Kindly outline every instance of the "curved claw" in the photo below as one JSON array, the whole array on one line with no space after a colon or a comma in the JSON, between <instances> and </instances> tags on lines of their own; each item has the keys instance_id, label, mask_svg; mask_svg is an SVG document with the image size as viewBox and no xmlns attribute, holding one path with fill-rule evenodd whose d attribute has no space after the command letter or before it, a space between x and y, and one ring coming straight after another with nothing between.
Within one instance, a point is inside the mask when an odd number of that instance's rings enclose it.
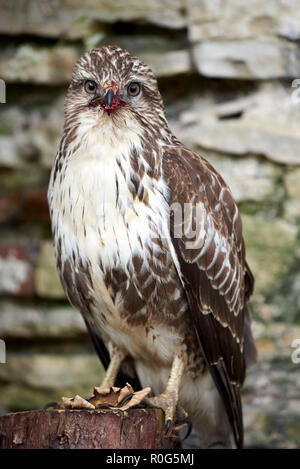
<instances>
[{"instance_id":1,"label":"curved claw","mask_svg":"<svg viewBox=\"0 0 300 469\"><path fill-rule=\"evenodd\" d=\"M193 428L193 427L192 423L189 417L187 424L187 431L185 437L181 440L184 441L190 436L190 435Z\"/></svg>"},{"instance_id":2,"label":"curved claw","mask_svg":"<svg viewBox=\"0 0 300 469\"><path fill-rule=\"evenodd\" d=\"M43 408L43 410L46 410L50 408L56 409L60 409L60 405L56 402L50 402L46 404Z\"/></svg>"},{"instance_id":3,"label":"curved claw","mask_svg":"<svg viewBox=\"0 0 300 469\"><path fill-rule=\"evenodd\" d=\"M168 435L169 432L172 424L172 419L170 418L167 420L166 427L165 435Z\"/></svg>"},{"instance_id":4,"label":"curved claw","mask_svg":"<svg viewBox=\"0 0 300 469\"><path fill-rule=\"evenodd\" d=\"M132 393L128 395L118 404L121 407L133 397L133 393Z\"/></svg>"}]
</instances>

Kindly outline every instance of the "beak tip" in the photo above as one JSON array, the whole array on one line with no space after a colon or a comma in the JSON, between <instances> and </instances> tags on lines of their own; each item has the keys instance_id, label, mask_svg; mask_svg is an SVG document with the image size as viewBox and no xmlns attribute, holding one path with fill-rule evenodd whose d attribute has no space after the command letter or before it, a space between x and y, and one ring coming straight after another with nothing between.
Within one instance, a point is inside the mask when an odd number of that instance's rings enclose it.
<instances>
[{"instance_id":1,"label":"beak tip","mask_svg":"<svg viewBox=\"0 0 300 469\"><path fill-rule=\"evenodd\" d=\"M106 93L104 97L104 100L108 107L111 108L113 103L113 101L116 95L113 89L111 88L109 88Z\"/></svg>"}]
</instances>

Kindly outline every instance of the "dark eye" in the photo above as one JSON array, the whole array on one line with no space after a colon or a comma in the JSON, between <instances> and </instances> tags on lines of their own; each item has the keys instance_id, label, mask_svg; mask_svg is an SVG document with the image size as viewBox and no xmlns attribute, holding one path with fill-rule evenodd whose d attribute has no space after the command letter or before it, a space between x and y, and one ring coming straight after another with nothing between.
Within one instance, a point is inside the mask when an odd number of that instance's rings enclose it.
<instances>
[{"instance_id":1,"label":"dark eye","mask_svg":"<svg viewBox=\"0 0 300 469\"><path fill-rule=\"evenodd\" d=\"M85 91L90 94L94 94L97 88L97 84L93 81L91 80L87 80L84 85Z\"/></svg>"},{"instance_id":2,"label":"dark eye","mask_svg":"<svg viewBox=\"0 0 300 469\"><path fill-rule=\"evenodd\" d=\"M140 93L141 87L139 83L133 82L128 86L127 90L129 95L132 96L136 96Z\"/></svg>"}]
</instances>

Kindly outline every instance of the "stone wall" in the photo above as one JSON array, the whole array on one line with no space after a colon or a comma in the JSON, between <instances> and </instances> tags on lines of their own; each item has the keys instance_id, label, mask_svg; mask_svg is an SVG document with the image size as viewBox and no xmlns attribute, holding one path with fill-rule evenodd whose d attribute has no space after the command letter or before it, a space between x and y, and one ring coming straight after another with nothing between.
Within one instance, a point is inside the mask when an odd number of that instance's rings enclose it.
<instances>
[{"instance_id":1,"label":"stone wall","mask_svg":"<svg viewBox=\"0 0 300 469\"><path fill-rule=\"evenodd\" d=\"M64 97L74 62L85 50L98 45L116 43L143 58L156 71L172 129L185 144L201 153L218 169L231 188L242 213L248 258L256 279L256 288L251 304L254 319L253 326L259 352L259 361L249 372L244 392L246 445L258 447L300 447L300 366L291 362L292 341L300 337L300 189L300 100L295 79L300 76L300 8L297 0L251 0L245 3L238 0L116 0L106 1L0 0L0 78L6 81L6 104L0 104L0 338L5 339L7 350L6 364L0 364L0 404L8 410L39 408L62 395L90 394L92 386L100 382L102 370L88 339L81 316L68 305L58 279L53 256L46 195L49 173L62 131Z\"/></svg>"}]
</instances>

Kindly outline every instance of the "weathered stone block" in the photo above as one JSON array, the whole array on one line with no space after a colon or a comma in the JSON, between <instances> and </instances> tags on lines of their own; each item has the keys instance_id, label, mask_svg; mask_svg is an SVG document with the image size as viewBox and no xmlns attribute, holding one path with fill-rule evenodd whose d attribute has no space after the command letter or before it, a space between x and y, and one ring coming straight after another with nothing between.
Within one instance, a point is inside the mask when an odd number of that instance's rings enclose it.
<instances>
[{"instance_id":1,"label":"weathered stone block","mask_svg":"<svg viewBox=\"0 0 300 469\"><path fill-rule=\"evenodd\" d=\"M244 233L246 244L246 252L248 261L256 279L255 288L255 296L263 292L265 293L269 290L275 287L280 278L282 279L294 257L294 250L296 245L297 231L295 226L280 219L263 219L257 216L242 215Z\"/></svg>"},{"instance_id":2,"label":"weathered stone block","mask_svg":"<svg viewBox=\"0 0 300 469\"><path fill-rule=\"evenodd\" d=\"M33 263L34 261L34 251L24 244L16 242L2 242L0 245L0 294L4 295L27 296L33 295L35 290L34 273Z\"/></svg>"},{"instance_id":3,"label":"weathered stone block","mask_svg":"<svg viewBox=\"0 0 300 469\"><path fill-rule=\"evenodd\" d=\"M234 100L225 104L213 106L206 112L198 111L183 113L180 118L182 125L177 127L179 136L187 145L224 153L236 155L263 155L277 163L296 165L300 165L300 154L299 150L300 142L299 124L300 114L300 106L293 104L291 97L292 90L275 83L262 86L259 91L243 99Z\"/></svg>"},{"instance_id":4,"label":"weathered stone block","mask_svg":"<svg viewBox=\"0 0 300 469\"><path fill-rule=\"evenodd\" d=\"M49 215L48 204L46 194L46 189L41 189L37 188L35 189L30 189L23 191L22 190L10 192L4 195L0 196L0 225L5 225L11 223L17 224L22 223L37 223L40 225L44 225L49 223Z\"/></svg>"},{"instance_id":5,"label":"weathered stone block","mask_svg":"<svg viewBox=\"0 0 300 469\"><path fill-rule=\"evenodd\" d=\"M73 389L77 386L86 386L89 382L91 387L90 391L92 396L93 385L100 383L102 372L102 368L97 355L85 354L82 349L80 353L67 354L65 349L64 357L54 353L29 354L21 356L8 351L6 365L0 367L0 379L9 382L22 382L25 386L38 389L44 388L53 389Z\"/></svg>"},{"instance_id":6,"label":"weathered stone block","mask_svg":"<svg viewBox=\"0 0 300 469\"><path fill-rule=\"evenodd\" d=\"M58 346L56 352L46 351L41 352L41 347L37 354L37 343L32 350L28 347L22 354L13 351L9 349L7 355L7 361L6 365L0 367L1 394L1 404L8 409L17 410L26 410L43 408L49 401L60 401L62 396L67 396L71 397L78 394L89 398L93 393L93 387L99 385L103 377L103 369L96 354L87 354L83 348L75 350L70 346L65 348Z\"/></svg>"},{"instance_id":7,"label":"weathered stone block","mask_svg":"<svg viewBox=\"0 0 300 469\"><path fill-rule=\"evenodd\" d=\"M12 107L2 104L0 107L0 166L11 168L14 168L23 164L23 160L27 153L26 143L24 139L25 134L24 130L27 121L25 113L21 112L17 107Z\"/></svg>"},{"instance_id":8,"label":"weathered stone block","mask_svg":"<svg viewBox=\"0 0 300 469\"><path fill-rule=\"evenodd\" d=\"M178 50L157 54L146 53L141 55L141 57L152 69L156 76L161 77L173 76L178 74L185 73L189 73L193 70L193 66L190 53L188 50Z\"/></svg>"},{"instance_id":9,"label":"weathered stone block","mask_svg":"<svg viewBox=\"0 0 300 469\"><path fill-rule=\"evenodd\" d=\"M288 218L300 218L300 168L296 168L286 173L284 180L285 186L287 192L288 198L285 203L285 212Z\"/></svg>"},{"instance_id":10,"label":"weathered stone block","mask_svg":"<svg viewBox=\"0 0 300 469\"><path fill-rule=\"evenodd\" d=\"M45 105L33 107L28 105L23 109L17 106L0 107L0 166L17 168L23 166L25 168L26 161L34 158L44 166L48 168L52 167L62 134L63 124L63 106L64 98L59 96L55 101L49 99L48 105ZM8 142L1 148L1 141ZM2 127L4 135L1 135L1 127ZM6 151L6 144L10 150ZM40 172L40 167L35 170Z\"/></svg>"},{"instance_id":11,"label":"weathered stone block","mask_svg":"<svg viewBox=\"0 0 300 469\"><path fill-rule=\"evenodd\" d=\"M62 84L69 82L74 65L80 56L80 51L74 47L68 46L63 46L43 48L27 44L23 44L17 48L11 47L1 52L0 71L0 77L7 82L18 82L55 85Z\"/></svg>"},{"instance_id":12,"label":"weathered stone block","mask_svg":"<svg viewBox=\"0 0 300 469\"><path fill-rule=\"evenodd\" d=\"M247 373L243 394L243 402L245 433L245 446L255 448L297 448L300 435L299 421L300 415L299 396L299 365L293 363L291 355L294 350L291 345L294 339L300 337L300 327L286 322L274 322L272 315L267 322L253 321L252 327L258 351L258 361Z\"/></svg>"},{"instance_id":13,"label":"weathered stone block","mask_svg":"<svg viewBox=\"0 0 300 469\"><path fill-rule=\"evenodd\" d=\"M25 338L33 341L37 341L44 338L51 339L74 339L85 336L87 333L86 327L80 313L70 306L49 306L42 304L25 305L7 300L0 302L0 337L7 339L12 339Z\"/></svg>"},{"instance_id":14,"label":"weathered stone block","mask_svg":"<svg viewBox=\"0 0 300 469\"><path fill-rule=\"evenodd\" d=\"M71 46L39 47L28 44L24 44L16 48L12 46L1 52L0 69L0 77L8 83L28 83L54 85L64 85L69 84L73 68L76 62L84 52L83 48ZM158 77L170 76L193 71L193 67L190 50L176 50L166 51L162 50L157 52L139 51L139 57L147 63ZM135 52L129 48L130 52ZM101 46L101 40L99 46Z\"/></svg>"},{"instance_id":15,"label":"weathered stone block","mask_svg":"<svg viewBox=\"0 0 300 469\"><path fill-rule=\"evenodd\" d=\"M61 285L57 270L52 241L45 241L41 243L39 255L37 261L37 265L35 273L36 289L37 294L42 297L55 298L65 298L65 295Z\"/></svg>"},{"instance_id":16,"label":"weathered stone block","mask_svg":"<svg viewBox=\"0 0 300 469\"><path fill-rule=\"evenodd\" d=\"M187 0L188 30L191 41L217 40L244 39L254 37L261 38L265 36L284 37L291 40L296 40L300 38L300 19L299 4L297 0L282 1L274 0L252 0L245 2L238 0L213 0Z\"/></svg>"},{"instance_id":17,"label":"weathered stone block","mask_svg":"<svg viewBox=\"0 0 300 469\"><path fill-rule=\"evenodd\" d=\"M126 4L121 0L90 0L84 4L78 0L71 0L60 2L53 0L17 0L13 3L7 0L1 0L0 7L1 11L0 24L0 33L5 34L33 34L42 36L57 37L62 36L73 39L90 36L103 29L102 23L111 23L119 21L142 21L172 28L183 28L186 24L183 0L146 0L142 2L135 0L127 0Z\"/></svg>"},{"instance_id":18,"label":"weathered stone block","mask_svg":"<svg viewBox=\"0 0 300 469\"><path fill-rule=\"evenodd\" d=\"M300 19L299 6L297 0L292 0L288 2L279 2L275 0L267 0L263 2L256 0L245 2L237 0L219 0L212 2L208 0L187 0L188 30L190 40L194 44L193 51L196 66L200 73L207 76L258 79L262 79L278 77L294 77L299 76L299 67L298 48L297 44L291 42L298 40L300 36Z\"/></svg>"},{"instance_id":19,"label":"weathered stone block","mask_svg":"<svg viewBox=\"0 0 300 469\"><path fill-rule=\"evenodd\" d=\"M196 67L201 74L211 77L226 77L244 79L265 79L289 77L296 77L300 75L300 70L298 45L282 40L270 38L272 39L253 39L233 41L215 41L211 42L207 41L199 43L193 47L193 55Z\"/></svg>"}]
</instances>

